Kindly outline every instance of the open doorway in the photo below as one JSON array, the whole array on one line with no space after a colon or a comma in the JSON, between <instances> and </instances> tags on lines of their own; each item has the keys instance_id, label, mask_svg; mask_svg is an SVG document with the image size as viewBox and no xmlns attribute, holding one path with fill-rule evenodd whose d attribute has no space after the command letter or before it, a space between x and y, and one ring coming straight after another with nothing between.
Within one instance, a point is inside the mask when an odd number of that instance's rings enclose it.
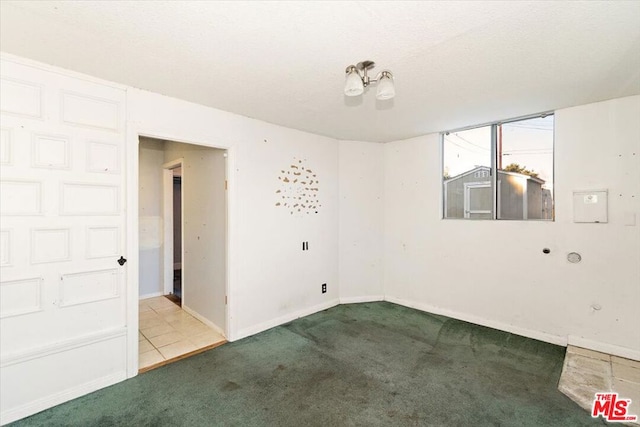
<instances>
[{"instance_id":1,"label":"open doorway","mask_svg":"<svg viewBox=\"0 0 640 427\"><path fill-rule=\"evenodd\" d=\"M163 266L163 288L164 296L182 308L182 250L183 234L182 213L183 209L182 198L182 172L183 158L178 158L162 165L163 171L163 192L162 196L163 202L163 255L164 259Z\"/></svg>"},{"instance_id":2,"label":"open doorway","mask_svg":"<svg viewBox=\"0 0 640 427\"><path fill-rule=\"evenodd\" d=\"M165 286L164 293L167 298L182 308L182 164L183 158L173 162L167 163L163 165L164 183L163 194L164 210L163 214L164 218L165 229L163 246L165 247L164 280Z\"/></svg>"},{"instance_id":3,"label":"open doorway","mask_svg":"<svg viewBox=\"0 0 640 427\"><path fill-rule=\"evenodd\" d=\"M139 329L139 368L141 372L210 348L226 342L227 221L226 168L226 150L172 141L140 137L139 154Z\"/></svg>"},{"instance_id":4,"label":"open doorway","mask_svg":"<svg viewBox=\"0 0 640 427\"><path fill-rule=\"evenodd\" d=\"M181 306L182 290L182 254L181 250L182 242L182 205L181 201L182 199L181 193L182 189L181 167L173 170L173 249L174 247L173 256L173 290L172 294L176 303Z\"/></svg>"}]
</instances>

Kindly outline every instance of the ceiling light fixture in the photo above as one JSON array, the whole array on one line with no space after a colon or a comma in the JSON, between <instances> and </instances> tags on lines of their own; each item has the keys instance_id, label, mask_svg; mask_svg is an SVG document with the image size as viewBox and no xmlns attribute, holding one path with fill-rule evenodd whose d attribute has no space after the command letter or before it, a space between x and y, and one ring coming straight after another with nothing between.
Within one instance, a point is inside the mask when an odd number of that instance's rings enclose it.
<instances>
[{"instance_id":1,"label":"ceiling light fixture","mask_svg":"<svg viewBox=\"0 0 640 427\"><path fill-rule=\"evenodd\" d=\"M395 89L393 76L390 71L385 70L378 73L375 79L371 79L368 75L368 70L372 69L376 64L372 61L364 61L355 65L351 65L346 68L346 78L344 92L345 96L358 96L363 94L365 88L372 83L377 83L376 99L381 100L387 100L395 97Z\"/></svg>"}]
</instances>

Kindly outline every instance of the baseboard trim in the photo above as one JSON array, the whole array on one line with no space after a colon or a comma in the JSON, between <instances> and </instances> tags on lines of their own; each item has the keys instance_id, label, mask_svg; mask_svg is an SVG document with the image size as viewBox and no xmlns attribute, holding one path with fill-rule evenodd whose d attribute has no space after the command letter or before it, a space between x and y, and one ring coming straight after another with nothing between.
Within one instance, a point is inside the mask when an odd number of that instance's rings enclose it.
<instances>
[{"instance_id":1,"label":"baseboard trim","mask_svg":"<svg viewBox=\"0 0 640 427\"><path fill-rule=\"evenodd\" d=\"M389 296L385 296L385 301L426 312L444 316L503 331L549 343L562 346L567 346L567 338L563 336L559 336L539 331L524 328L486 319L479 317L458 312L426 304L413 302Z\"/></svg>"},{"instance_id":2,"label":"baseboard trim","mask_svg":"<svg viewBox=\"0 0 640 427\"><path fill-rule=\"evenodd\" d=\"M279 317L241 330L228 341L235 341L267 330L272 328L292 321L336 306L340 304L340 300L336 298L336 299L287 314Z\"/></svg>"},{"instance_id":3,"label":"baseboard trim","mask_svg":"<svg viewBox=\"0 0 640 427\"><path fill-rule=\"evenodd\" d=\"M0 413L0 425L4 425L18 420L42 411L57 405L120 382L126 379L126 369L121 372L115 373L83 384L37 400L13 409L6 411Z\"/></svg>"},{"instance_id":4,"label":"baseboard trim","mask_svg":"<svg viewBox=\"0 0 640 427\"><path fill-rule=\"evenodd\" d=\"M342 304L363 303L384 301L384 295L370 295L372 296L352 297L340 297L339 301L341 305Z\"/></svg>"},{"instance_id":5,"label":"baseboard trim","mask_svg":"<svg viewBox=\"0 0 640 427\"><path fill-rule=\"evenodd\" d=\"M215 324L211 321L200 314L191 309L187 306L183 304L182 307L183 310L200 321L220 334L226 338L226 334L223 330L222 328Z\"/></svg>"},{"instance_id":6,"label":"baseboard trim","mask_svg":"<svg viewBox=\"0 0 640 427\"><path fill-rule=\"evenodd\" d=\"M162 296L165 294L162 292L157 292L153 293L145 294L139 296L139 300L143 300L152 298L160 296Z\"/></svg>"},{"instance_id":7,"label":"baseboard trim","mask_svg":"<svg viewBox=\"0 0 640 427\"><path fill-rule=\"evenodd\" d=\"M49 356L55 354L68 351L96 343L122 337L127 335L127 328L124 327L71 339L62 342L44 346L37 348L15 353L2 358L0 362L0 369L17 364L23 363L31 360Z\"/></svg>"},{"instance_id":8,"label":"baseboard trim","mask_svg":"<svg viewBox=\"0 0 640 427\"><path fill-rule=\"evenodd\" d=\"M598 342L577 336L569 335L568 338L568 344L574 346L584 348L591 350L637 361L640 361L640 351L605 343Z\"/></svg>"}]
</instances>

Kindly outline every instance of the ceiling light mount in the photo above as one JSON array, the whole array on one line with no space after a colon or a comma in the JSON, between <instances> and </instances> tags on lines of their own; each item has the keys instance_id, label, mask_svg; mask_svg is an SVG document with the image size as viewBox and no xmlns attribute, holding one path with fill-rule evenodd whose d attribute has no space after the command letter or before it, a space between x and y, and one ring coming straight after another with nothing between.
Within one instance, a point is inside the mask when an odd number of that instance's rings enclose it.
<instances>
[{"instance_id":1,"label":"ceiling light mount","mask_svg":"<svg viewBox=\"0 0 640 427\"><path fill-rule=\"evenodd\" d=\"M377 100L386 100L395 97L395 87L392 73L388 70L384 70L377 74L374 80L368 75L368 71L375 67L375 62L367 60L354 65L350 65L345 69L346 75L344 94L347 96L357 96L361 95L366 87L373 83L378 83L376 95Z\"/></svg>"}]
</instances>

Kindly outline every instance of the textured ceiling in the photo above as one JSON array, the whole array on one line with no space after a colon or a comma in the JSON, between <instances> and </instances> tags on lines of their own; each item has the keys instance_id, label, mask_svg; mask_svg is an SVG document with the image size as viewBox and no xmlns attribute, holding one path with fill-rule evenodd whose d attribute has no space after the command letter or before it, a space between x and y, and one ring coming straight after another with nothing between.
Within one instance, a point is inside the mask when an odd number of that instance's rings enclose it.
<instances>
[{"instance_id":1,"label":"textured ceiling","mask_svg":"<svg viewBox=\"0 0 640 427\"><path fill-rule=\"evenodd\" d=\"M640 93L640 1L574 2L482 2L335 2L77 1L4 1L0 2L0 49L9 53L292 128L341 139L382 142L403 139L427 133ZM356 99L343 96L344 70L347 65L367 59L377 62L376 70L389 69L395 76L397 97L390 101L377 101L373 89Z\"/></svg>"}]
</instances>

